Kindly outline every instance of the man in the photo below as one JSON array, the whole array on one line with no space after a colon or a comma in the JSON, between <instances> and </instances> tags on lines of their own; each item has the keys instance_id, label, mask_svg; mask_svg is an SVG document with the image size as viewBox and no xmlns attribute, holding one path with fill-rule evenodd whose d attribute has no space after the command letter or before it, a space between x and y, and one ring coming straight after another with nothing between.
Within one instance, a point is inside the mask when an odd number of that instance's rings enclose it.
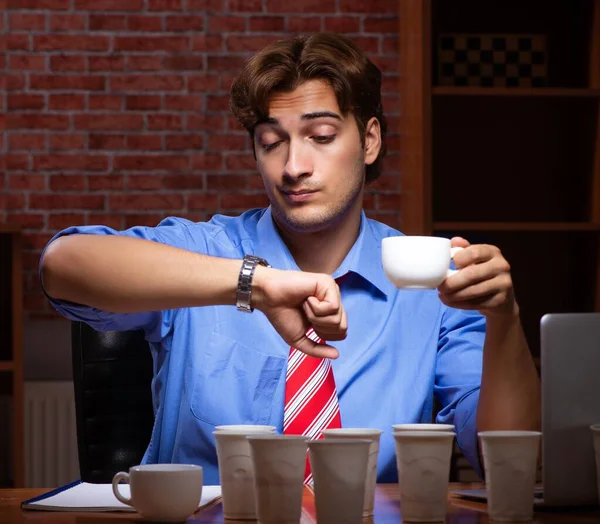
<instances>
[{"instance_id":1,"label":"man","mask_svg":"<svg viewBox=\"0 0 600 524\"><path fill-rule=\"evenodd\" d=\"M40 262L43 288L56 308L68 318L82 320L99 330L143 329L151 345L155 365L154 396L155 424L144 462L193 462L204 466L207 484L218 482L213 432L215 425L233 423L271 424L284 431L286 376L291 347L314 357L331 359L342 426L382 428L378 481L393 481L396 477L392 423L431 421L434 393L442 406L436 420L455 424L459 446L477 470L477 430L539 428L539 381L520 325L509 266L497 248L456 238L451 243L466 248L453 259L459 272L446 280L437 291L400 291L388 282L381 267L381 239L401 233L365 217L362 208L364 186L378 176L384 151L385 123L381 107L380 72L353 42L337 34L316 34L306 38L294 38L270 45L252 57L232 87L232 112L250 133L258 168L271 204L267 209L251 210L236 218L216 216L205 224L170 217L154 228L140 227L118 232L103 226L74 227L61 232L48 246ZM330 344L319 344L309 328Z\"/></svg>"}]
</instances>

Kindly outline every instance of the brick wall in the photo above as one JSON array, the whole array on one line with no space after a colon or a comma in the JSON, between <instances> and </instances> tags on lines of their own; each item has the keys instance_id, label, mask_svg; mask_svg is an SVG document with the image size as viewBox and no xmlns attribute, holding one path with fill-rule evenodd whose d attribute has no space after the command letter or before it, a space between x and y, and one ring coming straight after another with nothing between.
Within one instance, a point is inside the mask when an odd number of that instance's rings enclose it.
<instances>
[{"instance_id":1,"label":"brick wall","mask_svg":"<svg viewBox=\"0 0 600 524\"><path fill-rule=\"evenodd\" d=\"M155 225L164 215L176 215L203 221L218 212L233 214L267 203L244 132L228 113L228 88L249 53L280 37L320 30L340 31L354 37L384 72L384 106L390 122L389 154L384 175L368 190L365 205L368 215L399 227L398 112L397 0L131 0L0 0L6 39L6 52L0 63L6 74L0 100L6 122L1 145L6 168L0 171L0 221L19 224L24 229L25 309L32 316L52 316L39 289L37 267L41 250L55 231L74 224L105 223L118 229L141 224Z\"/></svg>"}]
</instances>

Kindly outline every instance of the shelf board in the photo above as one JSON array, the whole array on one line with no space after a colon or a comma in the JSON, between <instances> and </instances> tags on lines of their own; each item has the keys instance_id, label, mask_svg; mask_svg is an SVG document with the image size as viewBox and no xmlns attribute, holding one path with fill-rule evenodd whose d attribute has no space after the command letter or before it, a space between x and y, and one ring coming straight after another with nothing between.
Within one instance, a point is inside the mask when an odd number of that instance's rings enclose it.
<instances>
[{"instance_id":1,"label":"shelf board","mask_svg":"<svg viewBox=\"0 0 600 524\"><path fill-rule=\"evenodd\" d=\"M433 230L452 230L475 231L512 231L537 232L588 231L596 231L600 232L600 224L588 222L433 222Z\"/></svg>"},{"instance_id":2,"label":"shelf board","mask_svg":"<svg viewBox=\"0 0 600 524\"><path fill-rule=\"evenodd\" d=\"M12 371L13 369L13 362L11 361L0 361L0 372L7 371Z\"/></svg>"},{"instance_id":3,"label":"shelf board","mask_svg":"<svg viewBox=\"0 0 600 524\"><path fill-rule=\"evenodd\" d=\"M434 86L431 93L435 96L464 96L468 95L487 96L520 96L543 97L600 97L600 89L576 88L527 88L479 87Z\"/></svg>"}]
</instances>

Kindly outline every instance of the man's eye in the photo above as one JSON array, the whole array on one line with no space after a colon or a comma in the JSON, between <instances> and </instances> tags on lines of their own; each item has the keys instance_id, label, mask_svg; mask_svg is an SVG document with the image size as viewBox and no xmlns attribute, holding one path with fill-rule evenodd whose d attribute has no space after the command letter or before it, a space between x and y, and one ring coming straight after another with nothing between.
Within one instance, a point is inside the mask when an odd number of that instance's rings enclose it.
<instances>
[{"instance_id":1,"label":"man's eye","mask_svg":"<svg viewBox=\"0 0 600 524\"><path fill-rule=\"evenodd\" d=\"M335 139L336 135L334 134L332 135L326 135L314 136L312 137L314 141L320 144L326 144L331 142Z\"/></svg>"},{"instance_id":2,"label":"man's eye","mask_svg":"<svg viewBox=\"0 0 600 524\"><path fill-rule=\"evenodd\" d=\"M281 142L282 141L277 141L272 143L266 144L261 144L261 148L262 147L264 151L270 151L276 148Z\"/></svg>"}]
</instances>

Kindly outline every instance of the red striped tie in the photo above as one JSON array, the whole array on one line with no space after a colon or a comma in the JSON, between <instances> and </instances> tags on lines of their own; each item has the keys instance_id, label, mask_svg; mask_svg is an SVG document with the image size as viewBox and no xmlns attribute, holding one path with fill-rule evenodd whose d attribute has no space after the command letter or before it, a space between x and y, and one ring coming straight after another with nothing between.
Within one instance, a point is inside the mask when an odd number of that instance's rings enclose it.
<instances>
[{"instance_id":1,"label":"red striped tie","mask_svg":"<svg viewBox=\"0 0 600 524\"><path fill-rule=\"evenodd\" d=\"M321 439L323 429L342 427L336 387L330 360L309 356L292 346L289 355L286 379L284 417L284 434L304 435L311 439ZM307 456L305 475L305 483L310 483L312 479L309 460ZM307 333L307 337L318 343L326 343L317 336L312 327Z\"/></svg>"}]
</instances>

